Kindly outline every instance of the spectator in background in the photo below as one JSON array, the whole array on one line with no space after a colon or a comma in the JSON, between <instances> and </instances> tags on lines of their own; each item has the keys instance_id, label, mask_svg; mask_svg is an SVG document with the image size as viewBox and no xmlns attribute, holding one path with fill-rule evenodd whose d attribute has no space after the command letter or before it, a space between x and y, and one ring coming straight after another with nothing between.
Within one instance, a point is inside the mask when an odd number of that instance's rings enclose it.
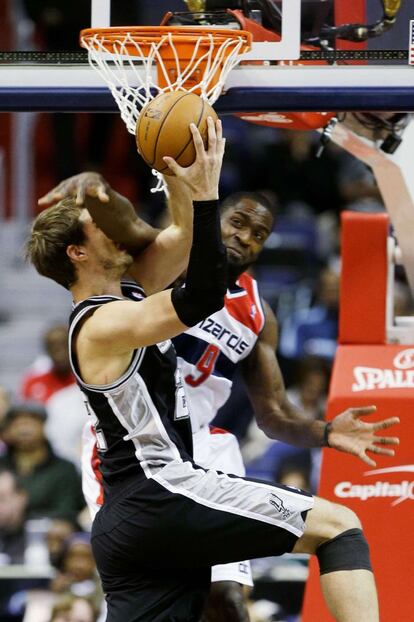
<instances>
[{"instance_id":1,"label":"spectator in background","mask_svg":"<svg viewBox=\"0 0 414 622\"><path fill-rule=\"evenodd\" d=\"M0 456L4 454L6 450L6 447L3 440L3 430L5 417L8 410L10 406L10 396L8 392L4 387L0 385Z\"/></svg>"},{"instance_id":2,"label":"spectator in background","mask_svg":"<svg viewBox=\"0 0 414 622\"><path fill-rule=\"evenodd\" d=\"M275 479L283 485L295 488L300 488L308 490L310 489L310 481L309 477L310 473L310 466L305 459L289 459L289 458L281 462L277 471L274 475Z\"/></svg>"},{"instance_id":3,"label":"spectator in background","mask_svg":"<svg viewBox=\"0 0 414 622\"><path fill-rule=\"evenodd\" d=\"M103 595L98 578L96 566L92 552L89 534L78 532L80 533L74 533L66 539L60 565L59 571L52 581L51 586L51 590L56 593L64 593L88 596L98 609L103 601Z\"/></svg>"},{"instance_id":4,"label":"spectator in background","mask_svg":"<svg viewBox=\"0 0 414 622\"><path fill-rule=\"evenodd\" d=\"M20 393L23 399L41 401L45 406L47 414L46 434L57 454L61 457L70 460L79 466L80 460L82 430L87 418L87 414L81 392L77 386L70 368L68 345L68 329L66 325L56 324L45 333L43 343L48 358L46 369L42 368L40 372L36 367L23 378ZM62 435L62 429L66 431Z\"/></svg>"},{"instance_id":5,"label":"spectator in background","mask_svg":"<svg viewBox=\"0 0 414 622\"><path fill-rule=\"evenodd\" d=\"M299 310L285 320L282 326L279 347L279 352L283 358L293 362L304 356L311 355L318 356L332 361L336 351L338 331L339 287L339 275L333 270L327 267L320 272L316 293L316 303L309 309Z\"/></svg>"},{"instance_id":6,"label":"spectator in background","mask_svg":"<svg viewBox=\"0 0 414 622\"><path fill-rule=\"evenodd\" d=\"M42 365L40 370L35 364L32 369L23 377L20 390L21 397L26 400L33 400L45 403L55 392L74 384L75 380L70 365L68 347L68 329L66 325L58 324L48 329L43 338L43 343L44 349L48 358Z\"/></svg>"},{"instance_id":7,"label":"spectator in background","mask_svg":"<svg viewBox=\"0 0 414 622\"><path fill-rule=\"evenodd\" d=\"M83 597L78 597L68 594L66 594L57 601L53 608L49 622L94 622L98 619L99 611L91 599Z\"/></svg>"},{"instance_id":8,"label":"spectator in background","mask_svg":"<svg viewBox=\"0 0 414 622\"><path fill-rule=\"evenodd\" d=\"M325 406L330 375L330 365L325 359L314 356L307 356L298 361L295 381L294 385L287 389L287 394L290 400L295 406L299 408L311 419L324 419Z\"/></svg>"},{"instance_id":9,"label":"spectator in background","mask_svg":"<svg viewBox=\"0 0 414 622\"><path fill-rule=\"evenodd\" d=\"M4 431L4 440L7 446L7 453L0 458L0 465L11 470L17 475L28 495L27 518L58 518L74 522L84 505L79 474L72 463L56 456L45 435L46 410L40 404L26 402L22 402L11 407L6 416Z\"/></svg>"},{"instance_id":10,"label":"spectator in background","mask_svg":"<svg viewBox=\"0 0 414 622\"><path fill-rule=\"evenodd\" d=\"M54 568L59 569L61 568L62 560L65 549L66 540L74 533L75 529L74 525L68 521L60 519L54 519L51 523L47 533L46 540L49 556L50 563Z\"/></svg>"},{"instance_id":11,"label":"spectator in background","mask_svg":"<svg viewBox=\"0 0 414 622\"><path fill-rule=\"evenodd\" d=\"M0 426L4 420L5 416L10 404L10 396L7 390L2 386L0 386Z\"/></svg>"},{"instance_id":12,"label":"spectator in background","mask_svg":"<svg viewBox=\"0 0 414 622\"><path fill-rule=\"evenodd\" d=\"M17 477L11 470L1 468L0 473L0 565L17 564L24 564L25 542L25 533L24 526L26 515L27 497L26 493L19 483Z\"/></svg>"},{"instance_id":13,"label":"spectator in background","mask_svg":"<svg viewBox=\"0 0 414 622\"><path fill-rule=\"evenodd\" d=\"M385 210L381 194L371 169L357 158L352 157L347 153L341 150L340 155L340 160L341 164L338 181L345 209L364 212L380 212Z\"/></svg>"},{"instance_id":14,"label":"spectator in background","mask_svg":"<svg viewBox=\"0 0 414 622\"><path fill-rule=\"evenodd\" d=\"M316 158L316 153L319 148L319 142L314 132L295 131L289 130L275 133L275 140L270 144L264 145L254 168L257 178L254 182L259 189L272 191L278 196L282 210L288 208L289 204L300 202L310 206L314 214L340 208L342 201L338 181L338 174L340 162L339 151L330 145L325 149L320 158Z\"/></svg>"}]
</instances>

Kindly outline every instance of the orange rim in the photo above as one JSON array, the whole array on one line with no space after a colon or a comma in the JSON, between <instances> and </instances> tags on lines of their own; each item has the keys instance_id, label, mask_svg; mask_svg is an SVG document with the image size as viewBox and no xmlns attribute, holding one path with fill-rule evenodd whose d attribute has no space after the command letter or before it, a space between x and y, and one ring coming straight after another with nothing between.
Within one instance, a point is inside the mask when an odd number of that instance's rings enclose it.
<instances>
[{"instance_id":1,"label":"orange rim","mask_svg":"<svg viewBox=\"0 0 414 622\"><path fill-rule=\"evenodd\" d=\"M142 26L138 27L125 27L91 28L82 30L80 34L80 42L83 47L89 47L82 42L91 42L94 37L98 36L100 45L109 53L114 52L114 46L128 34L134 43L138 43L142 49L152 44L161 42L166 35L170 34L173 42L178 51L189 47L194 50L194 45L203 37L207 38L205 44L211 45L211 38L215 45L219 46L228 40L242 40L244 44L243 50L239 53L244 53L250 49L252 41L252 34L247 31L209 27L175 26ZM131 56L141 56L138 50L131 44L126 43L125 48Z\"/></svg>"}]
</instances>

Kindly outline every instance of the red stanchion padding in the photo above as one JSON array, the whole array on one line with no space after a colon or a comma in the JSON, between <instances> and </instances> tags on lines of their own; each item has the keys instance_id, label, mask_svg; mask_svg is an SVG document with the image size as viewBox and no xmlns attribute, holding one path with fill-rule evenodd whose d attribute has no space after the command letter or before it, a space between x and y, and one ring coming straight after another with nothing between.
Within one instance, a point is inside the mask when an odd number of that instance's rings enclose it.
<instances>
[{"instance_id":1,"label":"red stanchion padding","mask_svg":"<svg viewBox=\"0 0 414 622\"><path fill-rule=\"evenodd\" d=\"M341 245L342 262L340 296L339 342L343 344L384 344L386 339L386 301L387 279L387 241L389 222L387 214L366 214L347 211L342 214Z\"/></svg>"},{"instance_id":2,"label":"red stanchion padding","mask_svg":"<svg viewBox=\"0 0 414 622\"><path fill-rule=\"evenodd\" d=\"M379 597L381 622L408 622L414 619L413 611L414 579L414 547L411 534L414 514L414 431L413 397L414 383L414 347L388 345L382 346L340 346L336 356L328 405L328 420L349 407L377 405L377 413L364 419L371 422L393 416L400 416L401 423L381 432L386 436L400 436L400 444L396 449L396 457L387 457L370 454L378 466L370 467L355 457L330 449L323 450L322 472L319 495L332 501L346 505L357 513L361 521L371 549L371 555ZM302 622L331 622L335 619L329 613L323 600L320 587L318 565L313 559L305 594Z\"/></svg>"}]
</instances>

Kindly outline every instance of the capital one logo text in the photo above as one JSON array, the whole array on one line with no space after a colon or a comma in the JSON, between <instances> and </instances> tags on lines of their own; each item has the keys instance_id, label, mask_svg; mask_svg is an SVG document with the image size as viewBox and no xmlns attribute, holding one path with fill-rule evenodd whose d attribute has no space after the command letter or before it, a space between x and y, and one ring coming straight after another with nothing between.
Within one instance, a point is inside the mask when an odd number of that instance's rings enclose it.
<instances>
[{"instance_id":1,"label":"capital one logo text","mask_svg":"<svg viewBox=\"0 0 414 622\"><path fill-rule=\"evenodd\" d=\"M408 500L414 500L414 481L410 480L410 476L401 476L400 482L387 482L388 478L381 477L370 483L357 483L349 481L342 481L337 483L334 490L335 495L340 498L358 498L362 501L366 501L377 498L389 498L391 502L391 506L396 506ZM414 473L414 465L401 465L387 468L372 470L364 473L364 476L381 476L400 473Z\"/></svg>"}]
</instances>

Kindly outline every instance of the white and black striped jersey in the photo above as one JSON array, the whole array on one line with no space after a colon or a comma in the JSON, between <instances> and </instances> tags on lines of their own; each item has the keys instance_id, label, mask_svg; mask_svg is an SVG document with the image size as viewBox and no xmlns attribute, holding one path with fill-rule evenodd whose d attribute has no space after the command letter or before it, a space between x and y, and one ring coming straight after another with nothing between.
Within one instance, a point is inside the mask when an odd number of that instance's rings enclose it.
<instances>
[{"instance_id":1,"label":"white and black striped jersey","mask_svg":"<svg viewBox=\"0 0 414 622\"><path fill-rule=\"evenodd\" d=\"M69 338L71 365L77 381L85 397L85 403L95 429L97 444L94 463L97 480L103 484L104 497L124 488L132 479L142 476L148 478L153 476L170 461L192 460L192 433L185 395L176 363L175 351L170 340L135 350L130 364L122 376L111 384L98 386L85 383L80 376L74 348L74 336L79 323L101 306L121 298L113 296L95 296L82 301L74 307L70 317ZM122 283L122 293L124 297L139 303L145 296L143 290L133 282Z\"/></svg>"}]
</instances>

